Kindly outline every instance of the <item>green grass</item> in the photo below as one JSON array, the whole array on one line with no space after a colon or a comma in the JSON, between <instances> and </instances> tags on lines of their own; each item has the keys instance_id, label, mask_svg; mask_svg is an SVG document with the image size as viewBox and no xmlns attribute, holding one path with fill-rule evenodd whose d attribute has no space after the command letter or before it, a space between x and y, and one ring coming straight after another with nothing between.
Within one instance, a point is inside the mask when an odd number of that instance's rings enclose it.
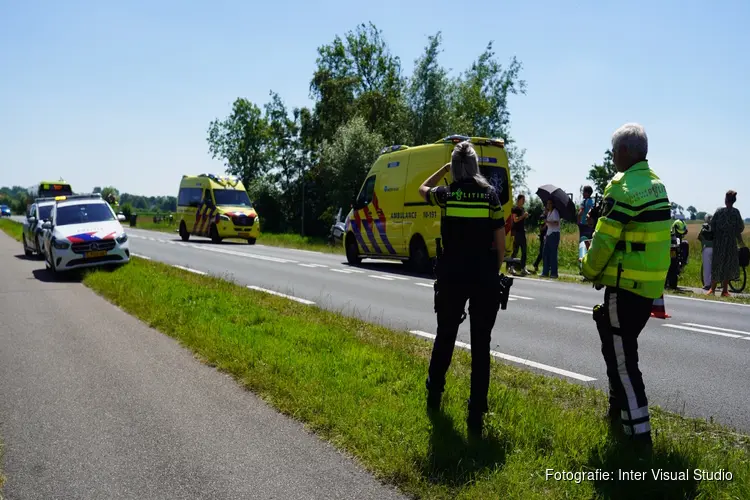
<instances>
[{"instance_id":1,"label":"green grass","mask_svg":"<svg viewBox=\"0 0 750 500\"><path fill-rule=\"evenodd\" d=\"M22 240L23 227L22 224L12 220L3 218L4 219L0 219L0 230L3 230L7 234L18 241Z\"/></svg>"},{"instance_id":2,"label":"green grass","mask_svg":"<svg viewBox=\"0 0 750 500\"><path fill-rule=\"evenodd\" d=\"M712 423L688 419L653 408L656 448L652 459L640 463L600 416L607 404L602 391L493 362L489 414L486 420L486 437L479 443L468 440L465 433L465 399L469 393L470 354L457 349L449 375L442 415L429 418L424 409L424 383L432 343L419 338L242 287L220 279L192 274L152 261L137 259L117 271L95 271L85 274L84 283L114 303L182 343L206 363L234 376L236 380L284 413L306 423L311 430L352 455L379 478L418 498L590 498L595 497L666 498L750 498L750 438ZM708 482L682 481L581 482L545 480L545 469L572 471L663 470L707 469L731 471L733 481Z\"/></svg>"}]
</instances>

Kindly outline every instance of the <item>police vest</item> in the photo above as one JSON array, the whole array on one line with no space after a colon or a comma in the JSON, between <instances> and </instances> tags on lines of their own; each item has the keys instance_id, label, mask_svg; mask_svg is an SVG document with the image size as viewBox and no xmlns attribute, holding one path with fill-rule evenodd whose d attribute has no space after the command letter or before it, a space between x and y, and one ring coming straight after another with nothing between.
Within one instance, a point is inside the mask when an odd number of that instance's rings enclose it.
<instances>
[{"instance_id":1,"label":"police vest","mask_svg":"<svg viewBox=\"0 0 750 500\"><path fill-rule=\"evenodd\" d=\"M504 226L503 212L498 199L492 188L485 188L472 181L459 181L451 184L446 198L441 220L441 233L444 255L449 258L460 257L466 258L491 257L494 240L494 228Z\"/></svg>"},{"instance_id":2,"label":"police vest","mask_svg":"<svg viewBox=\"0 0 750 500\"><path fill-rule=\"evenodd\" d=\"M627 290L642 296L655 299L662 296L667 273L670 266L671 220L671 207L665 186L644 160L634 165L625 172L616 174L605 190L602 215L598 221L590 248L582 263L583 275L596 276L595 283Z\"/></svg>"}]
</instances>

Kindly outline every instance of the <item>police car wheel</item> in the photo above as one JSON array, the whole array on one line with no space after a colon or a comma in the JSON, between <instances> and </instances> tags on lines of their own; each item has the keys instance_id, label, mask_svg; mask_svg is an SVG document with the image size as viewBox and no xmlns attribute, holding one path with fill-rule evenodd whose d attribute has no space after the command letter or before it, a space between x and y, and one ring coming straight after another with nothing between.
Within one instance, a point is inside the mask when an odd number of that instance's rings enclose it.
<instances>
[{"instance_id":1,"label":"police car wheel","mask_svg":"<svg viewBox=\"0 0 750 500\"><path fill-rule=\"evenodd\" d=\"M32 256L33 252L28 248L26 240L25 235L23 235L22 239L23 249L24 247L24 252L27 257Z\"/></svg>"},{"instance_id":2,"label":"police car wheel","mask_svg":"<svg viewBox=\"0 0 750 500\"><path fill-rule=\"evenodd\" d=\"M38 236L35 237L36 249L37 254L39 257L43 257L44 255L42 248L41 243Z\"/></svg>"}]
</instances>

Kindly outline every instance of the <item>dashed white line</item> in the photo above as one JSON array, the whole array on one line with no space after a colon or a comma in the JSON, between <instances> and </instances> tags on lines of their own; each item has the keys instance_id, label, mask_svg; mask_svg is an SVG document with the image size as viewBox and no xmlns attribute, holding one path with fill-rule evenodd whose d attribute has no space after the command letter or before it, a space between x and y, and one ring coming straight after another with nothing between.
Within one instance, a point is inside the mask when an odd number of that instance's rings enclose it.
<instances>
[{"instance_id":1,"label":"dashed white line","mask_svg":"<svg viewBox=\"0 0 750 500\"><path fill-rule=\"evenodd\" d=\"M719 327L705 325L692 323L684 323L682 324L694 327L720 331L739 334L743 335L750 336L750 332L748 332L737 330Z\"/></svg>"},{"instance_id":2,"label":"dashed white line","mask_svg":"<svg viewBox=\"0 0 750 500\"><path fill-rule=\"evenodd\" d=\"M368 277L380 279L385 280L392 281L393 279L392 277L377 275L368 275Z\"/></svg>"},{"instance_id":3,"label":"dashed white line","mask_svg":"<svg viewBox=\"0 0 750 500\"><path fill-rule=\"evenodd\" d=\"M175 265L171 266L185 271L186 271L201 275L205 275L208 273L194 269L178 265Z\"/></svg>"},{"instance_id":4,"label":"dashed white line","mask_svg":"<svg viewBox=\"0 0 750 500\"><path fill-rule=\"evenodd\" d=\"M189 245L194 248L205 251L209 251L223 254L255 259L274 262L281 263L297 263L297 261L286 259L271 257L255 254L243 252L233 251L224 249L212 248L205 246Z\"/></svg>"},{"instance_id":5,"label":"dashed white line","mask_svg":"<svg viewBox=\"0 0 750 500\"><path fill-rule=\"evenodd\" d=\"M704 329L681 325L671 324L664 324L661 326L677 329L696 332L704 333L721 336L732 338L743 338L743 336Z\"/></svg>"},{"instance_id":6,"label":"dashed white line","mask_svg":"<svg viewBox=\"0 0 750 500\"><path fill-rule=\"evenodd\" d=\"M596 381L595 378L558 368L532 361L495 351L490 351L491 355L498 358L543 370L586 382ZM419 330L411 330L410 333L424 337L429 338L434 340L437 337L433 334ZM470 344L469 344L457 341L454 345L470 350L471 348Z\"/></svg>"},{"instance_id":7,"label":"dashed white line","mask_svg":"<svg viewBox=\"0 0 750 500\"><path fill-rule=\"evenodd\" d=\"M433 284L423 283L416 282L415 285L420 286L431 288L433 288Z\"/></svg>"},{"instance_id":8,"label":"dashed white line","mask_svg":"<svg viewBox=\"0 0 750 500\"><path fill-rule=\"evenodd\" d=\"M517 299L526 300L534 300L533 298L522 296L511 294L509 294L509 297Z\"/></svg>"},{"instance_id":9,"label":"dashed white line","mask_svg":"<svg viewBox=\"0 0 750 500\"><path fill-rule=\"evenodd\" d=\"M556 306L557 310L558 309L574 312L589 314L592 314L592 308L590 307L585 309L581 306L570 307L562 306Z\"/></svg>"},{"instance_id":10,"label":"dashed white line","mask_svg":"<svg viewBox=\"0 0 750 500\"><path fill-rule=\"evenodd\" d=\"M310 305L314 305L315 302L305 299L285 294L271 290L255 286L249 285L248 284L247 288L258 291L281 297L298 302L303 304Z\"/></svg>"},{"instance_id":11,"label":"dashed white line","mask_svg":"<svg viewBox=\"0 0 750 500\"><path fill-rule=\"evenodd\" d=\"M146 260L151 260L151 258L147 256L134 253L131 253L131 256L139 258Z\"/></svg>"},{"instance_id":12,"label":"dashed white line","mask_svg":"<svg viewBox=\"0 0 750 500\"><path fill-rule=\"evenodd\" d=\"M300 263L299 266L311 268L327 268L328 266L320 264L308 263Z\"/></svg>"},{"instance_id":13,"label":"dashed white line","mask_svg":"<svg viewBox=\"0 0 750 500\"><path fill-rule=\"evenodd\" d=\"M665 294L665 298L667 297L670 299L674 298L675 299L685 300L698 301L709 304L718 304L734 306L745 307L750 307L750 304L737 303L733 302L729 302L698 298L690 297L686 297L677 295L669 294Z\"/></svg>"},{"instance_id":14,"label":"dashed white line","mask_svg":"<svg viewBox=\"0 0 750 500\"><path fill-rule=\"evenodd\" d=\"M338 269L332 268L331 271L347 274L351 274L353 271L345 269Z\"/></svg>"}]
</instances>

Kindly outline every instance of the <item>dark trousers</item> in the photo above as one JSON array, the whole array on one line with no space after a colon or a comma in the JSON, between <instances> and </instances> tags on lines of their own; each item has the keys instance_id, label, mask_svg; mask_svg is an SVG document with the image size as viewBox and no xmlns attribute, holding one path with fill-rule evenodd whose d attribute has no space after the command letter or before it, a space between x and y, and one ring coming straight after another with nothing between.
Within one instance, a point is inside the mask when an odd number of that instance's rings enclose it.
<instances>
[{"instance_id":1,"label":"dark trousers","mask_svg":"<svg viewBox=\"0 0 750 500\"><path fill-rule=\"evenodd\" d=\"M543 257L544 245L546 237L546 233L540 235L540 238L539 253L534 263L534 267L538 269L540 262L542 262Z\"/></svg>"},{"instance_id":2,"label":"dark trousers","mask_svg":"<svg viewBox=\"0 0 750 500\"><path fill-rule=\"evenodd\" d=\"M525 270L527 259L527 242L525 233L517 233L514 238L513 249L511 257L514 260L520 248L521 253L521 257L520 268Z\"/></svg>"},{"instance_id":3,"label":"dark trousers","mask_svg":"<svg viewBox=\"0 0 750 500\"><path fill-rule=\"evenodd\" d=\"M437 279L435 295L435 308L437 315L437 331L428 372L427 387L430 392L442 393L445 386L445 377L451 362L459 326L464 318L464 309L468 299L469 305L472 368L469 410L482 413L488 411L487 396L489 387L490 367L490 348L491 334L500 305L500 300L497 285L477 283L442 283Z\"/></svg>"},{"instance_id":4,"label":"dark trousers","mask_svg":"<svg viewBox=\"0 0 750 500\"><path fill-rule=\"evenodd\" d=\"M580 224L579 222L578 226L579 230L579 243L580 241L580 237L586 236L589 239L591 239L593 235L594 230L595 229L587 224Z\"/></svg>"},{"instance_id":5,"label":"dark trousers","mask_svg":"<svg viewBox=\"0 0 750 500\"><path fill-rule=\"evenodd\" d=\"M619 411L625 435L634 437L650 435L650 425L648 405L643 378L638 366L638 337L650 317L653 301L625 290L606 287L604 297L604 303L595 309L594 316L601 341L601 350L606 364L609 383L609 399L611 408Z\"/></svg>"}]
</instances>

